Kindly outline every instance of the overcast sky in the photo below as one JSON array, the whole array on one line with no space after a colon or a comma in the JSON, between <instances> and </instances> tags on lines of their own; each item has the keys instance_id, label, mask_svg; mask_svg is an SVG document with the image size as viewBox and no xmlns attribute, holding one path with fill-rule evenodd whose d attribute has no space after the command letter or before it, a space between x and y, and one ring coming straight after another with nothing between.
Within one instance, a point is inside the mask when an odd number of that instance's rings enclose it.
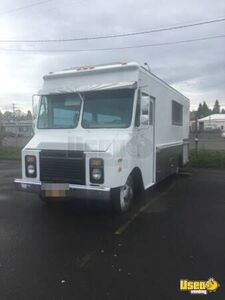
<instances>
[{"instance_id":1,"label":"overcast sky","mask_svg":"<svg viewBox=\"0 0 225 300\"><path fill-rule=\"evenodd\" d=\"M125 46L166 42L225 34L225 22L189 28L123 38L65 43L33 44L0 43L0 105L0 109L11 109L12 103L16 103L20 109L28 109L31 105L31 97L41 88L43 75L49 72L74 66L104 63L112 61L136 61L142 64L146 61L151 66L152 72L159 76L191 99L192 108L196 107L200 101L205 101L212 106L216 98L225 106L225 38L216 39L192 43L146 48L124 50L97 52L67 53L19 53L6 51L1 49L74 49ZM146 30L154 28L194 22L208 19L212 19L225 16L225 0L214 1L210 0L115 0L111 1L101 0L53 0L43 4L9 13L8 11L42 0L0 0L0 39L51 39L101 35Z\"/></svg>"}]
</instances>

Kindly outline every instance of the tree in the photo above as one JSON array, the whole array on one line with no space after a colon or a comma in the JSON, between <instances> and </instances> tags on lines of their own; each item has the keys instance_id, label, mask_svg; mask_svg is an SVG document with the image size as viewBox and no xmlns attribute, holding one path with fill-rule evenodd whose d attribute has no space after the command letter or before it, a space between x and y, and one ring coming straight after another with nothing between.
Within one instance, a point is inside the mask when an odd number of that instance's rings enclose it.
<instances>
[{"instance_id":1,"label":"tree","mask_svg":"<svg viewBox=\"0 0 225 300\"><path fill-rule=\"evenodd\" d=\"M225 114L225 109L222 109L221 112L221 114Z\"/></svg>"},{"instance_id":2,"label":"tree","mask_svg":"<svg viewBox=\"0 0 225 300\"><path fill-rule=\"evenodd\" d=\"M5 138L6 134L5 135L5 130L3 126L2 127L0 123L0 146L2 146L3 139Z\"/></svg>"},{"instance_id":3,"label":"tree","mask_svg":"<svg viewBox=\"0 0 225 300\"><path fill-rule=\"evenodd\" d=\"M202 110L204 117L209 116L211 113L211 111L205 101L204 101L202 106Z\"/></svg>"},{"instance_id":4,"label":"tree","mask_svg":"<svg viewBox=\"0 0 225 300\"><path fill-rule=\"evenodd\" d=\"M20 110L18 109L14 111L14 120L19 121L23 120L24 118L24 113Z\"/></svg>"},{"instance_id":5,"label":"tree","mask_svg":"<svg viewBox=\"0 0 225 300\"><path fill-rule=\"evenodd\" d=\"M30 110L27 111L26 120L32 120L33 116L32 118L32 114Z\"/></svg>"},{"instance_id":6,"label":"tree","mask_svg":"<svg viewBox=\"0 0 225 300\"><path fill-rule=\"evenodd\" d=\"M212 111L213 114L219 114L220 112L220 105L218 100L216 100L214 106L213 110Z\"/></svg>"},{"instance_id":7,"label":"tree","mask_svg":"<svg viewBox=\"0 0 225 300\"><path fill-rule=\"evenodd\" d=\"M13 113L9 111L5 111L3 116L3 120L8 122L13 120L14 118L14 117Z\"/></svg>"},{"instance_id":8,"label":"tree","mask_svg":"<svg viewBox=\"0 0 225 300\"><path fill-rule=\"evenodd\" d=\"M201 102L198 107L197 114L198 119L202 118L203 116L204 118L203 107L202 103Z\"/></svg>"},{"instance_id":9,"label":"tree","mask_svg":"<svg viewBox=\"0 0 225 300\"><path fill-rule=\"evenodd\" d=\"M3 115L1 111L0 112L0 145L1 147L4 136L3 131L3 126L1 126L1 122L3 121Z\"/></svg>"},{"instance_id":10,"label":"tree","mask_svg":"<svg viewBox=\"0 0 225 300\"><path fill-rule=\"evenodd\" d=\"M193 121L196 119L197 111L193 110L194 111L190 111L190 120Z\"/></svg>"}]
</instances>

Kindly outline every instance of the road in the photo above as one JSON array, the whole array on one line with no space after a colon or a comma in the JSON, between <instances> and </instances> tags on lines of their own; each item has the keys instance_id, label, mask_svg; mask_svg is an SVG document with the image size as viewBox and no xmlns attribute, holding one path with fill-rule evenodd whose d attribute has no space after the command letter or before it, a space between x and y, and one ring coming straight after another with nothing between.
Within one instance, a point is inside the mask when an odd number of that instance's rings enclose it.
<instances>
[{"instance_id":1,"label":"road","mask_svg":"<svg viewBox=\"0 0 225 300\"><path fill-rule=\"evenodd\" d=\"M116 216L111 213L109 206L96 203L85 204L81 201L76 200L64 203L55 203L48 207L34 195L14 191L12 182L14 177L20 176L20 166L18 162L2 161L0 165L0 300L57 300L78 299L99 300L103 299L128 300L140 300L208 299L225 300L225 171L211 170L196 170L165 181L136 199L137 204L132 212L123 216ZM202 296L194 295L179 290L179 279L206 280L213 276L221 285L215 293Z\"/></svg>"}]
</instances>

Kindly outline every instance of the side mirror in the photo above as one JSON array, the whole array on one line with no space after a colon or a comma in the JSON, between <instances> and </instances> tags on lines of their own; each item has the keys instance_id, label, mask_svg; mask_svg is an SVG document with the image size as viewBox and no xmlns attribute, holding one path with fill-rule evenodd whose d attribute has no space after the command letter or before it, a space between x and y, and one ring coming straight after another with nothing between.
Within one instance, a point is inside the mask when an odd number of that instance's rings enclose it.
<instances>
[{"instance_id":1,"label":"side mirror","mask_svg":"<svg viewBox=\"0 0 225 300\"><path fill-rule=\"evenodd\" d=\"M33 95L32 98L32 106L33 120L36 120L38 115L38 110L39 106L40 96L38 95Z\"/></svg>"}]
</instances>

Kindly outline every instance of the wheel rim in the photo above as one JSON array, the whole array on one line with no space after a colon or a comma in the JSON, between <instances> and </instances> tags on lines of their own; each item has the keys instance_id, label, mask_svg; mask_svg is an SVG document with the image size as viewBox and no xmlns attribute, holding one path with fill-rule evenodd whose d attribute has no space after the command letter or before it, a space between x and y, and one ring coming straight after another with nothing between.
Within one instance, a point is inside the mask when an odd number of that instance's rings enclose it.
<instances>
[{"instance_id":1,"label":"wheel rim","mask_svg":"<svg viewBox=\"0 0 225 300\"><path fill-rule=\"evenodd\" d=\"M120 194L120 201L121 209L122 211L126 211L130 208L132 197L133 199L133 190L132 186L130 186L127 182L125 185L121 187Z\"/></svg>"}]
</instances>

